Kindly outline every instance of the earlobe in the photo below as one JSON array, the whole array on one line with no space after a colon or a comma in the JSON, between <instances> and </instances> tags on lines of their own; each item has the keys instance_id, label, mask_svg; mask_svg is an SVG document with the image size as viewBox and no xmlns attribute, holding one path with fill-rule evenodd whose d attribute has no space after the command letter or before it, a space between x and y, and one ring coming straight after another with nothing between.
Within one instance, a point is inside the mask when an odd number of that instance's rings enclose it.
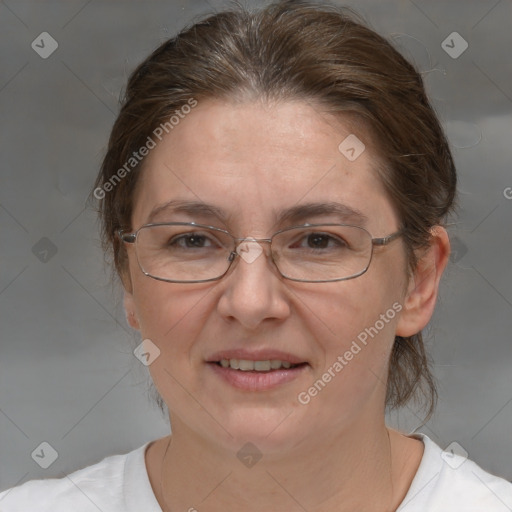
<instances>
[{"instance_id":1,"label":"earlobe","mask_svg":"<svg viewBox=\"0 0 512 512\"><path fill-rule=\"evenodd\" d=\"M136 312L135 303L132 294L125 290L124 297L124 307L128 324L135 330L140 330L140 324L137 317Z\"/></svg>"},{"instance_id":2,"label":"earlobe","mask_svg":"<svg viewBox=\"0 0 512 512\"><path fill-rule=\"evenodd\" d=\"M136 308L134 299L133 294L133 286L131 278L130 271L128 265L122 267L119 276L121 280L124 290L124 299L123 299L126 318L129 325L134 329L140 331L140 324L137 317L136 312Z\"/></svg>"},{"instance_id":3,"label":"earlobe","mask_svg":"<svg viewBox=\"0 0 512 512\"><path fill-rule=\"evenodd\" d=\"M433 314L438 294L440 280L447 264L450 252L450 243L446 230L440 226L436 226L431 229L432 234L429 248L420 256L413 275L411 276L407 292L403 300L403 308L397 326L396 335L404 337L411 336L421 331L428 323Z\"/></svg>"}]
</instances>

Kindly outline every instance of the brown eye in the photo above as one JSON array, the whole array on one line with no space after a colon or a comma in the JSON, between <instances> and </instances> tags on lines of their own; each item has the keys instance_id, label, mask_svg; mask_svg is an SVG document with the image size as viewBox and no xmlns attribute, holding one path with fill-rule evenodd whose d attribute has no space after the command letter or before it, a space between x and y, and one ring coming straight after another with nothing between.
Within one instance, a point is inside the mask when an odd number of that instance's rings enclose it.
<instances>
[{"instance_id":1,"label":"brown eye","mask_svg":"<svg viewBox=\"0 0 512 512\"><path fill-rule=\"evenodd\" d=\"M308 235L307 239L307 243L309 247L316 249L323 249L329 247L329 243L336 240L331 237L324 234L317 233Z\"/></svg>"},{"instance_id":2,"label":"brown eye","mask_svg":"<svg viewBox=\"0 0 512 512\"><path fill-rule=\"evenodd\" d=\"M180 248L202 248L211 246L210 241L206 236L196 233L188 233L190 234L181 235L170 240L168 245L172 247L176 246Z\"/></svg>"},{"instance_id":3,"label":"brown eye","mask_svg":"<svg viewBox=\"0 0 512 512\"><path fill-rule=\"evenodd\" d=\"M344 239L327 233L319 232L310 232L308 233L304 233L293 242L289 247L293 249L304 249L323 250L328 249L332 250L335 249L337 250L349 247Z\"/></svg>"}]
</instances>

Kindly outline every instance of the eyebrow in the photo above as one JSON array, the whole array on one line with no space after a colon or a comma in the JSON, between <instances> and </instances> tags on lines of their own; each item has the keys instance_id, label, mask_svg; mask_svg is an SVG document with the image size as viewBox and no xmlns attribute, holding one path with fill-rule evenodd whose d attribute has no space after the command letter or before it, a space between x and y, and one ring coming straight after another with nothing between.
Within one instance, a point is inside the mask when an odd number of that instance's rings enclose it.
<instances>
[{"instance_id":1,"label":"eyebrow","mask_svg":"<svg viewBox=\"0 0 512 512\"><path fill-rule=\"evenodd\" d=\"M153 222L159 215L167 213L181 213L188 214L192 216L210 217L214 217L224 222L228 221L228 216L224 210L216 206L198 201L182 200L172 200L160 205L156 206L149 214L147 222L149 223Z\"/></svg>"},{"instance_id":2,"label":"eyebrow","mask_svg":"<svg viewBox=\"0 0 512 512\"><path fill-rule=\"evenodd\" d=\"M316 217L326 215L334 216L340 222L345 223L349 223L363 227L368 222L368 217L359 210L337 202L323 202L321 203L310 203L298 205L279 211L273 210L274 219L276 224L293 223L300 223L311 217ZM216 206L199 201L183 200L172 200L163 204L156 206L150 213L148 217L147 223L155 222L156 218L163 214L181 213L188 214L193 217L215 218L227 225L234 215L228 213L224 210Z\"/></svg>"},{"instance_id":3,"label":"eyebrow","mask_svg":"<svg viewBox=\"0 0 512 512\"><path fill-rule=\"evenodd\" d=\"M368 220L367 216L360 211L356 209L340 203L334 202L328 202L324 203L310 203L298 205L282 211L276 217L279 223L290 222L297 223L305 220L309 217L313 217L325 215L335 216L338 220L344 223L353 223L362 226L366 224Z\"/></svg>"}]
</instances>

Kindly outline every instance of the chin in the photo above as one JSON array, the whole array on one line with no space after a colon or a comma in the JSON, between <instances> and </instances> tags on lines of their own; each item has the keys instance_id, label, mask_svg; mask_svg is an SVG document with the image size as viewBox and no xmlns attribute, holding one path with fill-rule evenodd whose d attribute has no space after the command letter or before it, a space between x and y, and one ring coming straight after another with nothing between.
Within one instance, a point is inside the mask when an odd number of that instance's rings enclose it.
<instances>
[{"instance_id":1,"label":"chin","mask_svg":"<svg viewBox=\"0 0 512 512\"><path fill-rule=\"evenodd\" d=\"M306 437L308 432L304 431L305 422L298 420L292 412L292 408L267 408L251 407L233 411L232 415L221 423L233 437L224 432L224 440L230 445L231 449L240 450L246 443L251 443L264 453L275 452L286 450L298 444L302 438Z\"/></svg>"}]
</instances>

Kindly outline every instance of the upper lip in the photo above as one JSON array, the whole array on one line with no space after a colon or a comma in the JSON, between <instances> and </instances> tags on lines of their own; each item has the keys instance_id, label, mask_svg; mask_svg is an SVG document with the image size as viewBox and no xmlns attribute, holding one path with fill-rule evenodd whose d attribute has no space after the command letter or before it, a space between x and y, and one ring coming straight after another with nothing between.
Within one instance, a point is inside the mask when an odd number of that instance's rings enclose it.
<instances>
[{"instance_id":1,"label":"upper lip","mask_svg":"<svg viewBox=\"0 0 512 512\"><path fill-rule=\"evenodd\" d=\"M294 364L306 363L307 361L289 353L273 349L263 349L253 350L243 349L239 349L224 350L213 353L206 361L209 362L218 362L223 359L229 360L230 359L257 361L276 360L285 361Z\"/></svg>"}]
</instances>

